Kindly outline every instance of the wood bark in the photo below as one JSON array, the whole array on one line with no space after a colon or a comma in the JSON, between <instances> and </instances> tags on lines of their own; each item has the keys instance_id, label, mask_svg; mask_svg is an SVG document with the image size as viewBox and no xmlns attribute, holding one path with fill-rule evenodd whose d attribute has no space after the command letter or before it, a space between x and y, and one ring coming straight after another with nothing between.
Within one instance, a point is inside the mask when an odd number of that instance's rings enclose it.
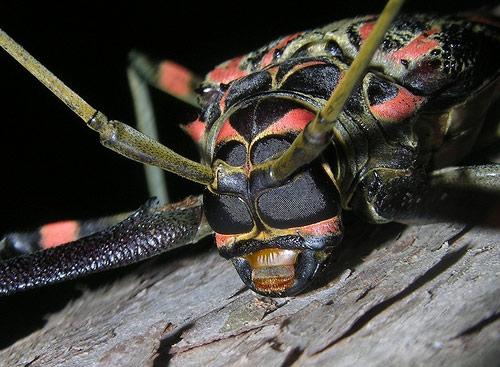
<instances>
[{"instance_id":1,"label":"wood bark","mask_svg":"<svg viewBox=\"0 0 500 367\"><path fill-rule=\"evenodd\" d=\"M0 352L0 365L6 366L333 366L498 366L500 359L500 229L498 225L474 226L455 223L414 226L391 224L376 226L356 221L347 224L342 248L316 282L304 293L295 297L272 299L257 295L244 288L230 262L219 257L215 248L202 246L145 262L126 275L96 289L88 289L61 310L50 315L44 326Z\"/></svg>"}]
</instances>

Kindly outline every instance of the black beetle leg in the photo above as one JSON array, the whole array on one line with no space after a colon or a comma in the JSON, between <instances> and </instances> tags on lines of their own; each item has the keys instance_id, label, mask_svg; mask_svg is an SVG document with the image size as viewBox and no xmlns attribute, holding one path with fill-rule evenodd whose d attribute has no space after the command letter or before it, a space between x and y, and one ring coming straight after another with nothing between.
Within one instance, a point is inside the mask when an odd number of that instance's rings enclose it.
<instances>
[{"instance_id":1,"label":"black beetle leg","mask_svg":"<svg viewBox=\"0 0 500 367\"><path fill-rule=\"evenodd\" d=\"M0 260L4 260L10 258L19 256L51 247L54 247L69 242L75 241L114 226L125 219L130 216L133 212L128 212L115 215L79 221L75 220L69 220L56 222L43 225L33 230L7 233L0 241Z\"/></svg>"},{"instance_id":2,"label":"black beetle leg","mask_svg":"<svg viewBox=\"0 0 500 367\"><path fill-rule=\"evenodd\" d=\"M489 165L449 167L431 172L427 174L423 172L408 172L398 175L386 170L375 170L362 182L359 192L353 197L352 206L362 207L363 196L365 204L361 211L371 220L377 222L395 221L405 223L428 223L448 221L479 222L488 217L493 210L497 210L500 204L500 165L496 164Z\"/></svg>"},{"instance_id":3,"label":"black beetle leg","mask_svg":"<svg viewBox=\"0 0 500 367\"><path fill-rule=\"evenodd\" d=\"M111 228L63 245L32 253L5 261L0 263L0 294L7 294L22 290L50 284L137 262L184 245L197 242L200 238L212 232L203 218L201 198L190 197L182 202L161 207L157 207L154 200L148 202L127 218Z\"/></svg>"}]
</instances>

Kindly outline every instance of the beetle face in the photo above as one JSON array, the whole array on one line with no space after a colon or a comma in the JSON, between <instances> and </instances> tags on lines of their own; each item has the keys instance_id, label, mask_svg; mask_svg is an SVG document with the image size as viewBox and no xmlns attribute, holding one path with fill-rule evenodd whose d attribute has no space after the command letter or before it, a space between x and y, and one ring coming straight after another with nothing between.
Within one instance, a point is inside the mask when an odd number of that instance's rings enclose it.
<instances>
[{"instance_id":1,"label":"beetle face","mask_svg":"<svg viewBox=\"0 0 500 367\"><path fill-rule=\"evenodd\" d=\"M277 186L269 177L269 172L263 168L263 163L286 150L300 130L297 126L304 126L315 116L312 112L296 103L288 102L276 105L277 100L256 100L233 113L223 124L216 141L213 163L217 183L207 188L204 193L204 207L206 218L216 234L216 241L220 254L227 259L231 259L243 282L256 292L272 296L288 296L298 293L308 285L342 236L342 227L340 219L340 196L327 163L318 160L296 172L285 182ZM254 132L248 131L251 124L260 126Z\"/></svg>"}]
</instances>

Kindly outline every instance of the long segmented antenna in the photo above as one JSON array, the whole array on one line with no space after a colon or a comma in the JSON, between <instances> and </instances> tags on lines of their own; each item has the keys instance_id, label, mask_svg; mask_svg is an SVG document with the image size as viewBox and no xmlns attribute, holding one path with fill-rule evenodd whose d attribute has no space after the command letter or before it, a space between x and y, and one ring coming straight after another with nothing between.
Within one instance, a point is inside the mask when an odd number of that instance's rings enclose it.
<instances>
[{"instance_id":1,"label":"long segmented antenna","mask_svg":"<svg viewBox=\"0 0 500 367\"><path fill-rule=\"evenodd\" d=\"M139 162L156 166L190 180L206 185L213 181L213 174L211 168L181 156L148 136L127 125L115 120L108 120L106 116L92 107L83 99L46 68L4 32L0 28L0 45L15 59L32 74L75 113L86 122L89 127L100 134L101 143L108 148Z\"/></svg>"},{"instance_id":2,"label":"long segmented antenna","mask_svg":"<svg viewBox=\"0 0 500 367\"><path fill-rule=\"evenodd\" d=\"M363 45L344 77L321 111L306 127L297 137L289 148L278 158L271 162L270 172L274 181L282 182L299 168L307 164L320 155L329 143L334 133L334 124L343 108L345 103L365 73L367 67L390 25L404 3L404 0L390 0L384 8L367 40Z\"/></svg>"}]
</instances>

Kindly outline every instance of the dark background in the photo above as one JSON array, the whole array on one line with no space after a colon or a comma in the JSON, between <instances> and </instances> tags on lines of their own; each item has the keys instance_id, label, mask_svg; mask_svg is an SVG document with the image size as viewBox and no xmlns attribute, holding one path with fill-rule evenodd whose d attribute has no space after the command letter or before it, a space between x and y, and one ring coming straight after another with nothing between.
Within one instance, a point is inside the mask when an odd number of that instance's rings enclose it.
<instances>
[{"instance_id":1,"label":"dark background","mask_svg":"<svg viewBox=\"0 0 500 367\"><path fill-rule=\"evenodd\" d=\"M75 2L61 3L56 6L44 4L1 5L0 14L0 27L21 44L40 61L96 108L104 112L107 116L133 125L133 112L125 73L128 51L135 48L154 57L172 59L201 74L205 74L218 63L252 50L281 35L316 27L341 18L380 12L385 1L366 1L328 2L328 6L309 2L298 5L280 4L255 6L250 2L196 4L188 2L160 6L145 2L131 5L97 5L90 2ZM98 136L5 53L0 51L0 127L2 164L0 179L2 183L0 235L8 231L18 230L61 219L94 217L137 209L147 198L142 166L101 147ZM43 313L55 311L79 292L70 287L56 286L0 300L0 348L41 325ZM184 155L196 160L196 151L189 138L177 127L196 118L196 110L158 92L153 95L163 143ZM450 13L462 10L478 8L479 4L494 5L498 0L458 4L454 1L408 1L404 10L410 11ZM202 192L200 186L167 174L174 201L189 194Z\"/></svg>"}]
</instances>

